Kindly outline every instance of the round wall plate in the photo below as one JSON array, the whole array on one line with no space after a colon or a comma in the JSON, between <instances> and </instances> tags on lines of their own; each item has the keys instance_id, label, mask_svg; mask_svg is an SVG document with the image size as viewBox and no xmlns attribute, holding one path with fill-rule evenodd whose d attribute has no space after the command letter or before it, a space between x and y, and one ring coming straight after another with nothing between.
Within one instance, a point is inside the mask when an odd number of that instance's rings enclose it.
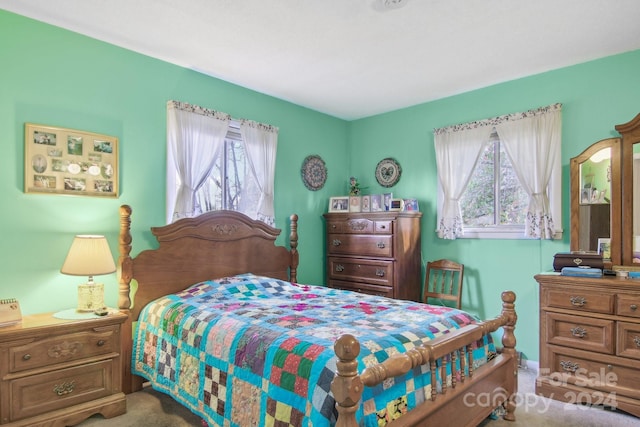
<instances>
[{"instance_id":1,"label":"round wall plate","mask_svg":"<svg viewBox=\"0 0 640 427\"><path fill-rule=\"evenodd\" d=\"M378 163L376 167L375 174L376 179L379 184L384 187L391 187L395 185L399 180L401 175L402 170L400 165L395 159L391 158L385 158Z\"/></svg>"},{"instance_id":2,"label":"round wall plate","mask_svg":"<svg viewBox=\"0 0 640 427\"><path fill-rule=\"evenodd\" d=\"M327 178L327 171L325 163L319 155L311 155L306 157L301 168L301 174L304 185L310 190L317 191L323 187Z\"/></svg>"}]
</instances>

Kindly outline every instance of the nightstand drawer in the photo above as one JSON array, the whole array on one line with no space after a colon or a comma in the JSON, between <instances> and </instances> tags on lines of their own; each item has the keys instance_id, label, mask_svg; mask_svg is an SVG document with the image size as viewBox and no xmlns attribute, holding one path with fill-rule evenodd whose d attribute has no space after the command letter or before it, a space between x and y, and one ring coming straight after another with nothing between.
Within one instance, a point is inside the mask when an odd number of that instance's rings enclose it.
<instances>
[{"instance_id":1,"label":"nightstand drawer","mask_svg":"<svg viewBox=\"0 0 640 427\"><path fill-rule=\"evenodd\" d=\"M546 341L551 344L562 345L587 350L610 354L614 353L613 337L614 333L614 322L610 320L548 312L546 315Z\"/></svg>"},{"instance_id":2,"label":"nightstand drawer","mask_svg":"<svg viewBox=\"0 0 640 427\"><path fill-rule=\"evenodd\" d=\"M617 322L617 354L621 356L640 359L640 324L624 322Z\"/></svg>"},{"instance_id":3,"label":"nightstand drawer","mask_svg":"<svg viewBox=\"0 0 640 427\"><path fill-rule=\"evenodd\" d=\"M616 314L624 316L633 317L640 317L640 297L631 295L618 295L616 303Z\"/></svg>"},{"instance_id":4,"label":"nightstand drawer","mask_svg":"<svg viewBox=\"0 0 640 427\"><path fill-rule=\"evenodd\" d=\"M613 314L615 296L611 294L580 290L566 290L544 289L541 296L541 303L543 308L547 307L551 307L581 311L595 312L600 313Z\"/></svg>"},{"instance_id":5,"label":"nightstand drawer","mask_svg":"<svg viewBox=\"0 0 640 427\"><path fill-rule=\"evenodd\" d=\"M359 235L337 234L329 234L328 239L327 246L329 254L346 255L371 256L376 257L393 257L393 247L392 245L393 239L391 235Z\"/></svg>"},{"instance_id":6,"label":"nightstand drawer","mask_svg":"<svg viewBox=\"0 0 640 427\"><path fill-rule=\"evenodd\" d=\"M11 421L33 416L108 396L113 393L112 374L113 359L104 361L17 379L9 381L10 407L11 411L9 417Z\"/></svg>"},{"instance_id":7,"label":"nightstand drawer","mask_svg":"<svg viewBox=\"0 0 640 427\"><path fill-rule=\"evenodd\" d=\"M117 333L119 326L104 327L97 330L91 329L84 331L35 340L26 344L14 345L10 344L9 351L9 372L15 373L35 368L41 368L67 362L76 361L86 358L102 355L118 353L119 345Z\"/></svg>"},{"instance_id":8,"label":"nightstand drawer","mask_svg":"<svg viewBox=\"0 0 640 427\"><path fill-rule=\"evenodd\" d=\"M386 286L391 286L393 278L393 262L389 261L379 261L366 259L330 257L328 261L329 263L329 279L360 282Z\"/></svg>"}]
</instances>

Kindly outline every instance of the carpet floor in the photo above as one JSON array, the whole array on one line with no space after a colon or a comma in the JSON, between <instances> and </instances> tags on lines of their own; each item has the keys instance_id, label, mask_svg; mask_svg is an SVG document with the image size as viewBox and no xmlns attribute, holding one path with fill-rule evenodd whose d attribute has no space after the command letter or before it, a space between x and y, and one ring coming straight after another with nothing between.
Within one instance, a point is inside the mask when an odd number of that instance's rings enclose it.
<instances>
[{"instance_id":1,"label":"carpet floor","mask_svg":"<svg viewBox=\"0 0 640 427\"><path fill-rule=\"evenodd\" d=\"M590 407L567 404L538 396L534 392L536 374L534 370L521 369L519 375L519 387L515 422L509 422L502 419L488 419L481 423L481 427L601 427L640 427L640 419L620 411L616 411L599 407ZM177 427L202 426L200 418L165 395L150 388L127 395L127 414L105 420L101 415L94 415L77 426L81 427Z\"/></svg>"}]
</instances>

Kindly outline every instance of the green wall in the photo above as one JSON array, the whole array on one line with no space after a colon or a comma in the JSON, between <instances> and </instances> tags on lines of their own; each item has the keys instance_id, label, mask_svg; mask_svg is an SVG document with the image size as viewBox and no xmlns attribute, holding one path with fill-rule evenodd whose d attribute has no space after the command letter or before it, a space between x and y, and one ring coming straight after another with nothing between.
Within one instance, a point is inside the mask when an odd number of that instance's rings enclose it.
<instances>
[{"instance_id":1,"label":"green wall","mask_svg":"<svg viewBox=\"0 0 640 427\"><path fill-rule=\"evenodd\" d=\"M350 170L372 193L384 191L376 182L372 172L380 158L393 155L400 163L404 172L399 182L393 189L394 197L418 197L422 216L422 262L442 258L450 258L465 264L465 279L462 306L484 318L497 314L500 307L499 293L508 289L516 292L519 321L516 332L519 348L530 360L538 360L538 291L533 275L541 271L552 270L553 254L569 249L569 160L594 142L617 135L613 126L631 120L640 110L640 85L637 78L640 67L640 50L489 87L440 100L352 122L349 130ZM556 103L563 103L562 167L563 173L563 216L561 223L565 233L562 241L516 240L480 240L472 239L444 240L436 238L436 169L432 129L534 108Z\"/></svg>"},{"instance_id":2,"label":"green wall","mask_svg":"<svg viewBox=\"0 0 640 427\"><path fill-rule=\"evenodd\" d=\"M384 157L395 157L404 169L399 183L391 189L397 197L418 197L423 213L423 261L446 257L465 262L464 308L486 318L498 313L500 291L510 288L518 294L519 323L516 332L519 348L532 361L538 358L538 296L533 274L551 268L553 253L568 250L569 197L564 197L562 225L566 232L562 241L497 240L440 240L434 235L436 179L432 128L510 113L559 102L563 103L563 192L569 192L569 160L595 141L615 135L614 125L632 119L639 110L640 88L635 77L640 66L640 51L611 57L352 122L348 122L36 21L0 10L0 145L3 149L0 185L4 208L0 212L3 234L0 244L3 280L0 284L0 298L18 297L25 313L59 310L75 306L76 287L81 278L62 275L59 271L74 234L97 233L106 234L117 257L118 205L129 204L134 208L132 227L134 239L133 255L154 245L148 228L165 223L165 173L166 101L172 99L188 102L280 127L276 179L276 225L286 231L290 213L299 214L300 254L299 282L324 283L324 224L322 218L329 196L346 195L349 175L357 176L366 193L383 193L374 178L375 165ZM119 199L24 194L24 124L28 122L65 127L118 136L120 140L120 195ZM319 153L328 165L328 181L320 192L307 191L300 178L300 167L305 156ZM108 304L115 305L117 294L116 274L98 277L105 284ZM285 235L277 243L286 243Z\"/></svg>"},{"instance_id":3,"label":"green wall","mask_svg":"<svg viewBox=\"0 0 640 427\"><path fill-rule=\"evenodd\" d=\"M289 214L299 214L300 258L299 281L322 284L324 276L323 212L330 196L345 192L349 166L345 155L349 124L345 121L86 37L0 10L0 144L3 150L0 183L3 205L0 215L3 233L0 242L0 258L3 279L0 283L0 298L18 297L24 314L75 307L77 285L83 278L62 275L59 271L74 235L81 233L106 234L116 258L118 246L119 206L127 203L133 207L132 227L134 235L133 255L154 245L149 227L165 224L166 104L167 100L179 100L226 112L237 118L247 118L280 127L275 188L281 196L275 202L276 226L284 230L278 244L287 243ZM118 137L120 144L120 198L114 199L24 193L24 124L28 122L84 130ZM313 192L306 189L300 178L300 168L305 157L311 154L320 154L328 165L328 180L323 189ZM117 300L117 278L115 274L97 277L106 287L107 303L114 306Z\"/></svg>"}]
</instances>

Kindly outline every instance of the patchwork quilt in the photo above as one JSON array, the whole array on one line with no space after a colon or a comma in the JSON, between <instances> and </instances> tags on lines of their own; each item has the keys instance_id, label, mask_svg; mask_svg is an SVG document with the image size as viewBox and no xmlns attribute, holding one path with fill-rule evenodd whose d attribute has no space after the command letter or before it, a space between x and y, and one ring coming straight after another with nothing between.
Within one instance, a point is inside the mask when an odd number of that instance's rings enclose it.
<instances>
[{"instance_id":1,"label":"patchwork quilt","mask_svg":"<svg viewBox=\"0 0 640 427\"><path fill-rule=\"evenodd\" d=\"M330 426L335 424L337 414L330 386L336 371L336 362L333 347L335 340L344 333L354 334L360 341L359 371L455 329L477 321L474 317L460 310L344 291L319 286L303 285L251 274L245 274L195 284L180 293L166 296L151 303L142 310L134 338L133 373L148 379L154 388L168 394L200 416L211 426L247 427L252 426ZM366 388L358 417L361 426L382 426L431 397L429 368L422 366L400 378L391 379L373 388ZM489 337L473 349L475 365L483 364L496 351Z\"/></svg>"}]
</instances>

